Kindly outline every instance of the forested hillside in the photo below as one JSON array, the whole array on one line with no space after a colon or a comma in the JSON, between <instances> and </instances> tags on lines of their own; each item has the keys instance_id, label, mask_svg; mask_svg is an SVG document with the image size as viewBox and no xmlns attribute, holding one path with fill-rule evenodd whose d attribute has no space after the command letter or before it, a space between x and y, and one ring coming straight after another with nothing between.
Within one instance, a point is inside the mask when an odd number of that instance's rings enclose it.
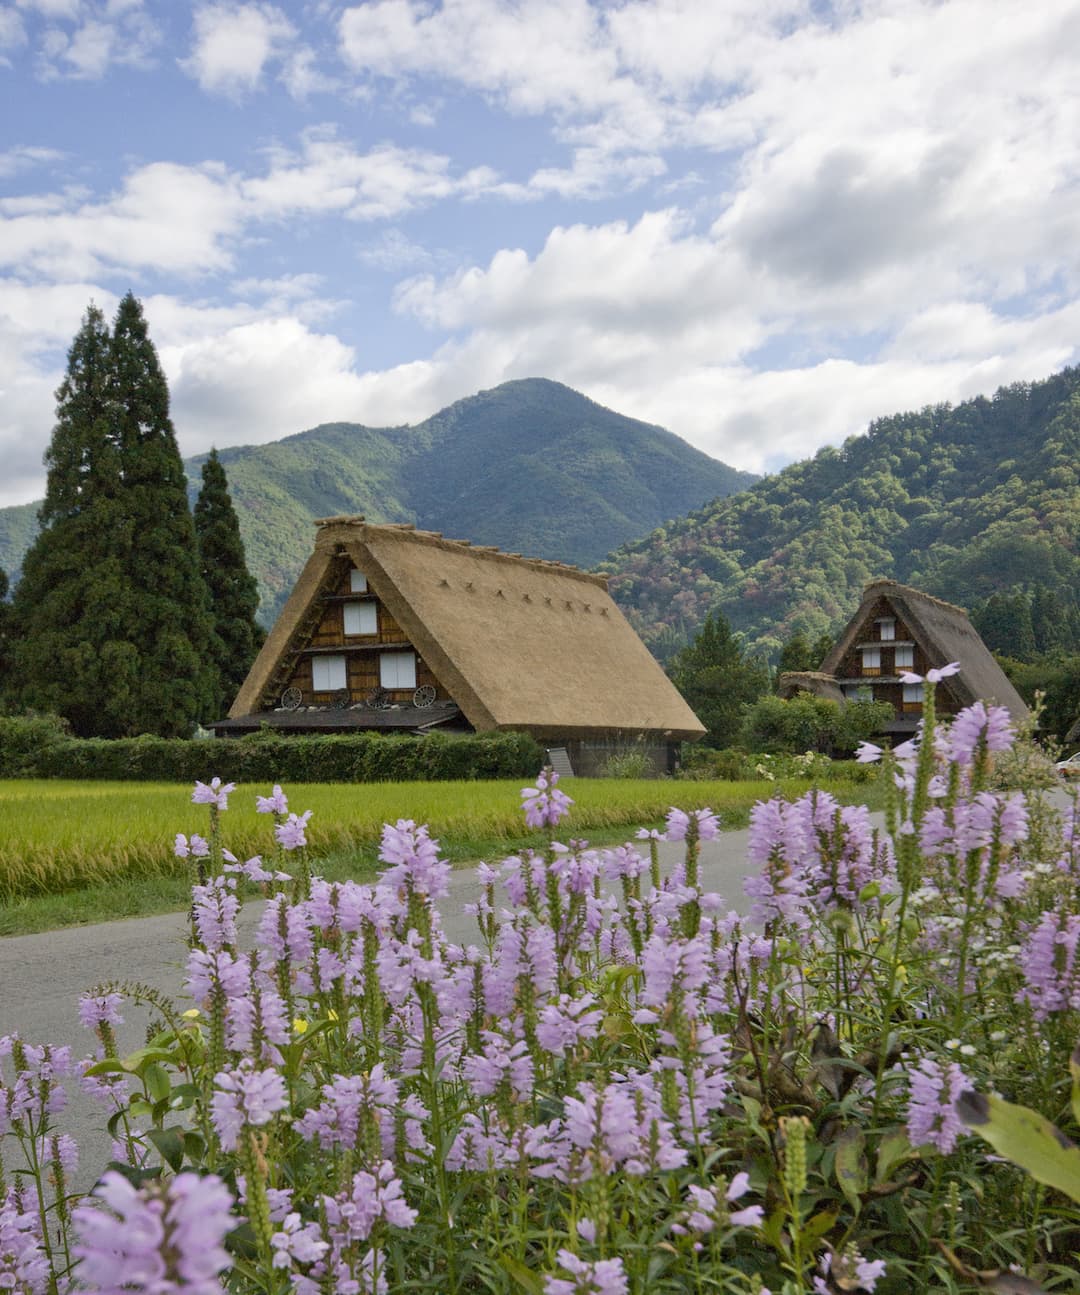
<instances>
[{"instance_id":1,"label":"forested hillside","mask_svg":"<svg viewBox=\"0 0 1080 1295\"><path fill-rule=\"evenodd\" d=\"M274 443L220 451L247 552L248 564L260 584L262 621L272 620L312 547L315 517L361 512L373 521L406 522L505 549L590 567L619 544L716 497L745 487L756 479L708 457L668 431L624 417L555 382L533 379L510 382L459 402L416 426L379 429L344 423L324 425ZM35 506L0 510L0 567L16 573L34 530ZM193 498L204 459L186 461Z\"/></svg>"},{"instance_id":2,"label":"forested hillside","mask_svg":"<svg viewBox=\"0 0 1080 1295\"><path fill-rule=\"evenodd\" d=\"M898 579L969 608L995 594L1040 585L1072 600L1080 586L1080 369L1069 369L1044 381L1002 388L995 396L883 418L839 449L828 448L731 498L722 499L617 551L601 568L613 574L612 590L650 645L664 657L701 624L709 610L718 609L757 646L771 651L798 630L813 638L852 614L865 581L882 576Z\"/></svg>"}]
</instances>

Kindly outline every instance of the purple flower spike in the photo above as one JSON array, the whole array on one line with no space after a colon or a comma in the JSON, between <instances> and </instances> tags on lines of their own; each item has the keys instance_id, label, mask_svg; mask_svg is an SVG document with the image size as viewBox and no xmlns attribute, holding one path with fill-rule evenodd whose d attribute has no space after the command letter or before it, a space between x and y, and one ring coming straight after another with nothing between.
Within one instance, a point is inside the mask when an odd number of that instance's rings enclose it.
<instances>
[{"instance_id":1,"label":"purple flower spike","mask_svg":"<svg viewBox=\"0 0 1080 1295\"><path fill-rule=\"evenodd\" d=\"M287 798L280 785L274 784L271 796L267 797L256 796L256 813L270 813L284 815L288 813L288 805Z\"/></svg>"},{"instance_id":2,"label":"purple flower spike","mask_svg":"<svg viewBox=\"0 0 1080 1295\"><path fill-rule=\"evenodd\" d=\"M523 808L527 825L534 828L555 827L568 813L573 801L556 787L560 776L548 765L538 775L535 787L524 788L521 792Z\"/></svg>"},{"instance_id":3,"label":"purple flower spike","mask_svg":"<svg viewBox=\"0 0 1080 1295\"><path fill-rule=\"evenodd\" d=\"M289 1105L283 1077L274 1070L256 1070L250 1061L245 1061L236 1070L219 1072L215 1077L216 1090L211 1100L211 1117L224 1149L232 1150L236 1148L241 1130L246 1126L260 1127L270 1122L274 1115Z\"/></svg>"},{"instance_id":4,"label":"purple flower spike","mask_svg":"<svg viewBox=\"0 0 1080 1295\"><path fill-rule=\"evenodd\" d=\"M312 810L306 810L302 816L291 812L286 821L276 826L274 830L275 836L280 845L286 850L290 850L306 846L307 842L305 831L306 826L312 814Z\"/></svg>"},{"instance_id":5,"label":"purple flower spike","mask_svg":"<svg viewBox=\"0 0 1080 1295\"><path fill-rule=\"evenodd\" d=\"M191 857L200 858L209 856L209 846L206 840L197 834L192 834L189 840L183 833L177 833L175 838L174 853L177 857L184 858Z\"/></svg>"},{"instance_id":6,"label":"purple flower spike","mask_svg":"<svg viewBox=\"0 0 1080 1295\"><path fill-rule=\"evenodd\" d=\"M118 1009L124 998L118 992L95 996L86 994L81 997L78 1010L80 1022L86 1029L95 1029L99 1024L118 1025L123 1024L123 1018Z\"/></svg>"},{"instance_id":7,"label":"purple flower spike","mask_svg":"<svg viewBox=\"0 0 1080 1295\"><path fill-rule=\"evenodd\" d=\"M202 1295L214 1295L222 1289L217 1276L232 1265L222 1243L236 1221L232 1215L233 1197L219 1177L188 1172L135 1189L121 1174L109 1170L93 1193L107 1208L88 1203L77 1206L72 1215L78 1239L72 1251L81 1262L78 1269L79 1284L104 1295L133 1295L185 1290Z\"/></svg>"},{"instance_id":8,"label":"purple flower spike","mask_svg":"<svg viewBox=\"0 0 1080 1295\"><path fill-rule=\"evenodd\" d=\"M1010 714L1006 708L998 706L986 706L981 700L957 714L948 735L953 758L961 765L971 764L980 745L985 746L986 751L995 752L1009 749L1013 743L1014 730Z\"/></svg>"},{"instance_id":9,"label":"purple flower spike","mask_svg":"<svg viewBox=\"0 0 1080 1295\"><path fill-rule=\"evenodd\" d=\"M688 813L672 806L668 813L664 838L671 842L685 840L692 820L696 821L698 839L702 841L714 840L719 835L720 827L716 814L710 809L693 810Z\"/></svg>"},{"instance_id":10,"label":"purple flower spike","mask_svg":"<svg viewBox=\"0 0 1080 1295\"><path fill-rule=\"evenodd\" d=\"M590 1262L581 1259L566 1249L560 1249L558 1253L559 1265L572 1276L568 1279L545 1276L544 1295L627 1295L628 1287L627 1278L620 1258Z\"/></svg>"},{"instance_id":11,"label":"purple flower spike","mask_svg":"<svg viewBox=\"0 0 1080 1295\"><path fill-rule=\"evenodd\" d=\"M909 1071L909 1104L907 1118L907 1132L911 1144L916 1147L932 1144L941 1154L947 1154L953 1150L957 1140L967 1130L954 1111L954 1104L964 1090L971 1086L958 1064L948 1063L944 1068L931 1058L924 1058L918 1066Z\"/></svg>"},{"instance_id":12,"label":"purple flower spike","mask_svg":"<svg viewBox=\"0 0 1080 1295\"><path fill-rule=\"evenodd\" d=\"M220 810L226 810L228 806L228 794L235 790L235 784L231 783L223 784L219 777L214 777L209 784L196 781L192 796L192 803L214 805Z\"/></svg>"},{"instance_id":13,"label":"purple flower spike","mask_svg":"<svg viewBox=\"0 0 1080 1295\"><path fill-rule=\"evenodd\" d=\"M23 1212L24 1206L11 1191L6 1197L0 1197L0 1290L7 1292L28 1292L34 1294L48 1290L49 1264L40 1240L40 1223L37 1213L31 1210Z\"/></svg>"}]
</instances>

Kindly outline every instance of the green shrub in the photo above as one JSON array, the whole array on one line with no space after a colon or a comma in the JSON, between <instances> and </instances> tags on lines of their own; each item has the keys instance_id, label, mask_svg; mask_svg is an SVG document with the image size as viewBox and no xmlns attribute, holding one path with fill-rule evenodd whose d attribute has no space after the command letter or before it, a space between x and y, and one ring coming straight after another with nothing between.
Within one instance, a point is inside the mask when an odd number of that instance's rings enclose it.
<instances>
[{"instance_id":1,"label":"green shrub","mask_svg":"<svg viewBox=\"0 0 1080 1295\"><path fill-rule=\"evenodd\" d=\"M73 739L60 733L48 741L23 737L19 747L12 737L10 761L0 728L0 770L5 776L164 782L206 781L213 774L235 782L368 782L532 777L543 762L543 752L529 735L517 733L412 736L369 733L326 736L286 737L264 732L234 740L209 741L142 737L131 739Z\"/></svg>"},{"instance_id":2,"label":"green shrub","mask_svg":"<svg viewBox=\"0 0 1080 1295\"><path fill-rule=\"evenodd\" d=\"M68 725L61 717L50 714L28 714L19 716L0 716L0 777L13 777L34 776L35 763L43 751L58 744L65 744L70 741Z\"/></svg>"}]
</instances>

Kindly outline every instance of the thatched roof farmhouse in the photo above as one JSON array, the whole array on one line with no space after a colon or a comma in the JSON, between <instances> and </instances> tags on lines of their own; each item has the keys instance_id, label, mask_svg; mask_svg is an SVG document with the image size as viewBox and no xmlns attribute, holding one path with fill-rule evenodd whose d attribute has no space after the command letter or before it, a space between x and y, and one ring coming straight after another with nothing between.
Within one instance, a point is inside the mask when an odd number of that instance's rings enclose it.
<instances>
[{"instance_id":1,"label":"thatched roof farmhouse","mask_svg":"<svg viewBox=\"0 0 1080 1295\"><path fill-rule=\"evenodd\" d=\"M911 735L922 715L923 685L901 683L902 673L922 674L956 660L962 670L937 685L936 701L939 714L950 715L980 699L1003 705L1017 722L1028 717L1028 708L993 657L961 608L891 580L878 580L865 587L861 604L816 672L785 673L780 680L780 695L790 697L800 692L846 700L866 698L891 703L895 715L886 732L900 736Z\"/></svg>"},{"instance_id":2,"label":"thatched roof farmhouse","mask_svg":"<svg viewBox=\"0 0 1080 1295\"><path fill-rule=\"evenodd\" d=\"M666 768L679 741L702 736L704 729L609 596L606 579L560 563L521 557L402 525L374 525L359 517L332 517L318 522L315 549L224 720L213 726L222 736L268 725L281 730L332 732L363 730L526 730L548 747L567 747L576 772L588 772L614 751L639 744Z\"/></svg>"}]
</instances>

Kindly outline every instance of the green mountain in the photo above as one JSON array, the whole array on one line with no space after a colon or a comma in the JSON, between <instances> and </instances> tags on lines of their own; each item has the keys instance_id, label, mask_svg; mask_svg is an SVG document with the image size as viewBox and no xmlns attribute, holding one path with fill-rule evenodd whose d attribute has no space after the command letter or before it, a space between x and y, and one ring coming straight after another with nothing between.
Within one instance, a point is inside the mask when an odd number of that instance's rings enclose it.
<instances>
[{"instance_id":1,"label":"green mountain","mask_svg":"<svg viewBox=\"0 0 1080 1295\"><path fill-rule=\"evenodd\" d=\"M249 567L258 579L262 601L260 620L272 621L312 548L315 517L363 513L372 521L406 523L522 553L591 567L619 544L716 497L741 489L756 479L708 457L668 431L620 415L553 381L531 379L511 382L456 403L416 426L377 429L346 423L326 424L276 442L219 451L244 539ZM0 567L16 574L35 527L36 505L0 509ZM185 461L194 499L204 455Z\"/></svg>"},{"instance_id":2,"label":"green mountain","mask_svg":"<svg viewBox=\"0 0 1080 1295\"><path fill-rule=\"evenodd\" d=\"M943 405L881 419L839 449L827 448L732 497L721 499L618 550L601 567L613 575L612 590L648 643L665 657L717 607L755 647L770 652L797 630L813 638L845 621L857 605L863 584L875 577L895 578L969 609L993 594L1045 586L1072 603L1080 587L1080 370L1074 367L1041 382L1017 384L956 406Z\"/></svg>"}]
</instances>

